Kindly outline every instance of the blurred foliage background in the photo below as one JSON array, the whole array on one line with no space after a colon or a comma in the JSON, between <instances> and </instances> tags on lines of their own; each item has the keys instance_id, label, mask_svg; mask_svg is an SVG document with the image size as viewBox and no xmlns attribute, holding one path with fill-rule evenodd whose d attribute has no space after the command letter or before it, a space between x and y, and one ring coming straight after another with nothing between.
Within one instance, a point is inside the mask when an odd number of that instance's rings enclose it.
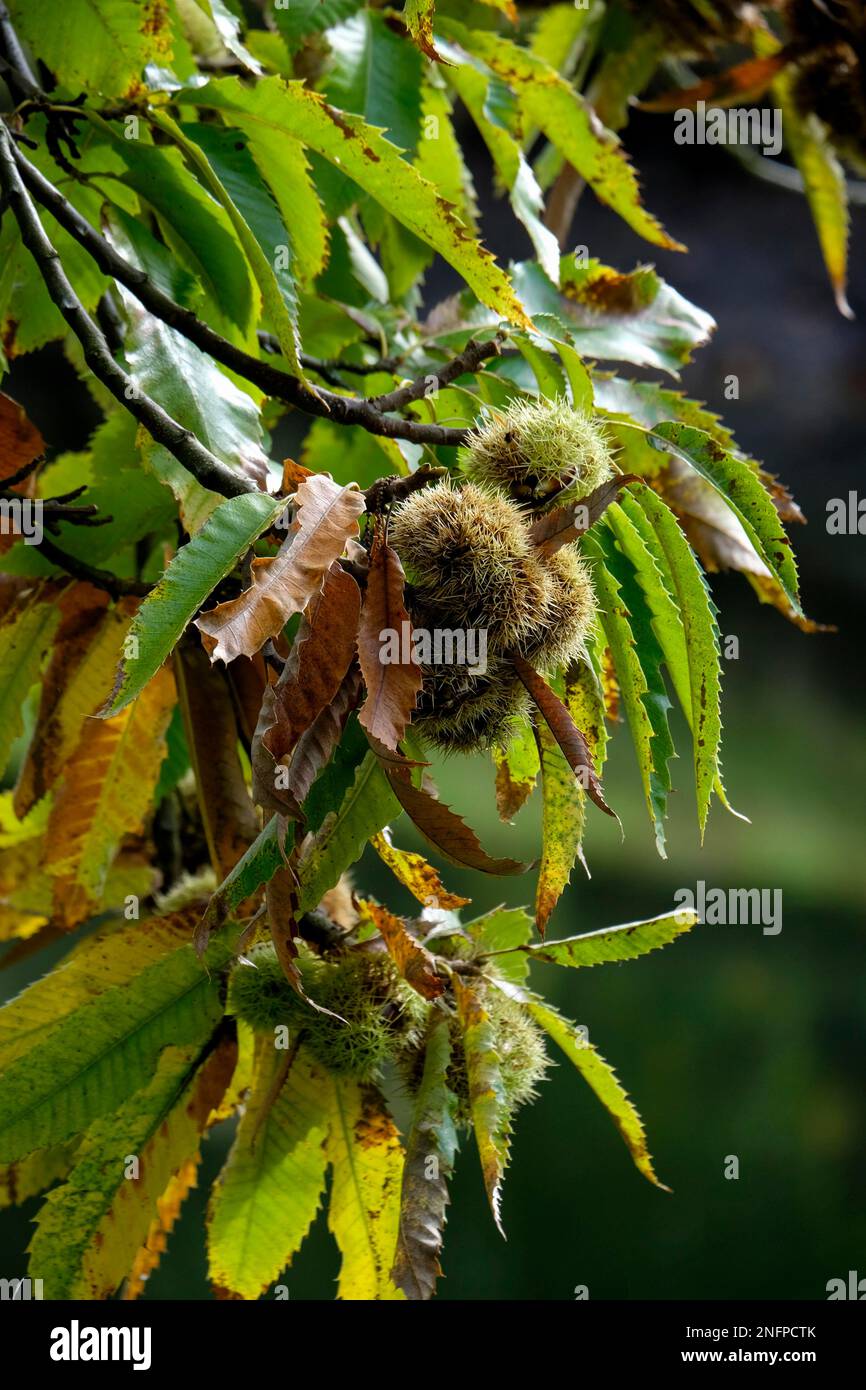
<instances>
[{"instance_id":1,"label":"blurred foliage background","mask_svg":"<svg viewBox=\"0 0 866 1390\"><path fill-rule=\"evenodd\" d=\"M758 609L744 579L719 575L713 585L723 634L739 637L739 659L724 662L725 776L734 806L752 819L747 826L714 807L703 850L699 849L686 765L673 804L667 862L656 857L627 737L614 738L605 786L627 835L590 809L587 851L592 880L576 874L552 921L555 936L661 913L681 886L783 889L783 930L771 937L758 926L704 926L647 960L574 973L541 966L544 990L612 1061L644 1117L658 1173L675 1191L668 1197L639 1178L614 1127L576 1073L564 1065L553 1068L536 1104L519 1114L504 1202L507 1245L495 1233L468 1138L454 1183L441 1299L569 1299L584 1284L591 1299L823 1299L827 1281L854 1269L866 1275L864 909L866 744L862 716L862 643L866 622L862 536L828 536L826 502L862 487L866 408L866 214L855 207L851 302L859 320L846 323L834 309L804 200L751 178L724 150L675 146L671 117L637 116L625 134L653 210L690 247L690 255L659 254L658 268L676 288L716 317L719 331L684 375L683 388L723 413L739 440L790 486L811 524L795 532L806 611L840 632L805 637L770 609ZM81 448L94 421L80 417L75 380L58 350L18 361L8 382L54 448ZM534 803L508 828L497 821L490 765L452 760L438 771L443 797L470 820L491 852L534 858L540 841ZM203 1234L206 1195L232 1136L225 1125L206 1143L200 1182L171 1241L171 1259L150 1279L149 1299L207 1299ZM646 249L587 193L580 204L572 239L609 264L630 270ZM291 1299L332 1298L338 1254L321 1218L285 1280ZM473 895L473 915L499 903L531 903L532 879L484 880L444 866L447 886ZM521 230L490 197L483 222L487 243L504 260L529 254ZM35 1203L0 1215L4 1270L21 1269ZM371 854L356 872L358 886L409 912L413 904ZM302 422L293 418L275 436L275 457L298 449ZM30 961L0 976L3 997L16 993L37 970ZM426 286L430 305L455 286L442 266ZM739 400L725 400L723 383L731 372L739 377ZM476 151L476 185L487 186L483 152ZM739 1179L725 1179L726 1159L739 1158ZM414 847L411 829L397 825L396 842ZM63 952L39 956L40 973Z\"/></svg>"}]
</instances>

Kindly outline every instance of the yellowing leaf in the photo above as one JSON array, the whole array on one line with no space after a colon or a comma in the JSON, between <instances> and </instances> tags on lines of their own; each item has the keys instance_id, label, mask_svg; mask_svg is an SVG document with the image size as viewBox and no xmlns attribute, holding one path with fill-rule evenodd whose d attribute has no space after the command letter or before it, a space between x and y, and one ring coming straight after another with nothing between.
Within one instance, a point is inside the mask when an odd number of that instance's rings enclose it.
<instances>
[{"instance_id":1,"label":"yellowing leaf","mask_svg":"<svg viewBox=\"0 0 866 1390\"><path fill-rule=\"evenodd\" d=\"M93 1122L76 1156L76 1163L66 1182L49 1194L35 1222L37 1229L30 1246L30 1277L43 1279L48 1299L108 1299L131 1269L139 1247L147 1237L157 1203L171 1177L196 1153L212 1107L217 1104L231 1077L236 1054L235 1043L226 1039L202 1061L197 1047L165 1049L150 1083L111 1114Z\"/></svg>"},{"instance_id":2,"label":"yellowing leaf","mask_svg":"<svg viewBox=\"0 0 866 1390\"><path fill-rule=\"evenodd\" d=\"M15 812L21 817L56 784L80 739L87 720L96 714L110 691L123 640L138 600L125 599L107 611L104 596L87 584L74 585L60 600L60 626L44 678L34 736L20 771L15 791Z\"/></svg>"},{"instance_id":3,"label":"yellowing leaf","mask_svg":"<svg viewBox=\"0 0 866 1390\"><path fill-rule=\"evenodd\" d=\"M156 1201L157 1214L152 1220L146 1237L134 1260L123 1289L122 1298L126 1301L133 1301L143 1292L145 1282L156 1268L166 1248L168 1238L180 1214L182 1205L190 1190L195 1186L200 1156L198 1152L194 1157L187 1159L170 1179L164 1192Z\"/></svg>"},{"instance_id":4,"label":"yellowing leaf","mask_svg":"<svg viewBox=\"0 0 866 1390\"><path fill-rule=\"evenodd\" d=\"M85 919L100 900L111 860L123 835L141 830L164 756L164 735L175 700L175 685L169 669L163 668L135 701L111 720L94 720L85 727L79 745L67 765L49 822L46 870L55 879L54 900L56 924L69 927Z\"/></svg>"},{"instance_id":5,"label":"yellowing leaf","mask_svg":"<svg viewBox=\"0 0 866 1390\"><path fill-rule=\"evenodd\" d=\"M364 902L364 916L378 929L399 972L411 987L426 999L436 998L445 991L445 978L440 975L433 955L416 941L410 933L404 921L377 903L368 900Z\"/></svg>"},{"instance_id":6,"label":"yellowing leaf","mask_svg":"<svg viewBox=\"0 0 866 1390\"><path fill-rule=\"evenodd\" d=\"M390 1275L398 1237L403 1153L395 1126L378 1088L335 1076L332 1081L330 1130L326 1150L333 1169L328 1224L342 1255L338 1294L344 1300L401 1300L405 1295L394 1284Z\"/></svg>"},{"instance_id":7,"label":"yellowing leaf","mask_svg":"<svg viewBox=\"0 0 866 1390\"><path fill-rule=\"evenodd\" d=\"M642 205L637 177L616 136L601 124L591 107L558 72L539 57L497 34L468 29L454 20L442 18L436 27L448 38L485 64L514 90L526 118L538 128L593 189L599 200L613 208L639 235L666 249L685 250L683 246L668 236L659 222Z\"/></svg>"},{"instance_id":8,"label":"yellowing leaf","mask_svg":"<svg viewBox=\"0 0 866 1390\"><path fill-rule=\"evenodd\" d=\"M384 863L391 869L395 876L422 905L448 910L456 909L468 904L471 900L450 892L444 887L437 871L420 853L399 849L392 842L388 827L371 838L370 843Z\"/></svg>"},{"instance_id":9,"label":"yellowing leaf","mask_svg":"<svg viewBox=\"0 0 866 1390\"><path fill-rule=\"evenodd\" d=\"M257 1037L251 1097L239 1125L235 1141L212 1195L208 1218L209 1277L220 1292L245 1299L257 1299L292 1260L314 1220L324 1188L327 1162L324 1146L329 1117L329 1083L324 1070L301 1050L293 1056L275 1049L273 1035Z\"/></svg>"}]
</instances>

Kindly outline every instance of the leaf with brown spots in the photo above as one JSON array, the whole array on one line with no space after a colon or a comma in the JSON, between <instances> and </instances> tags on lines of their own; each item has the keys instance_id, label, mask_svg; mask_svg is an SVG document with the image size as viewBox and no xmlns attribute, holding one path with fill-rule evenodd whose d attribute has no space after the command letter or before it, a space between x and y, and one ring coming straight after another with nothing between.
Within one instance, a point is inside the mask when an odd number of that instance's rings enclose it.
<instances>
[{"instance_id":1,"label":"leaf with brown spots","mask_svg":"<svg viewBox=\"0 0 866 1390\"><path fill-rule=\"evenodd\" d=\"M544 719L573 771L595 805L612 817L616 816L604 799L603 790L584 736L574 723L568 710L558 697L532 667L520 657L512 657L512 663L518 675Z\"/></svg>"},{"instance_id":2,"label":"leaf with brown spots","mask_svg":"<svg viewBox=\"0 0 866 1390\"><path fill-rule=\"evenodd\" d=\"M435 0L406 0L403 12L403 17L414 42L425 56L438 63L451 66L448 60L436 49L433 30Z\"/></svg>"},{"instance_id":3,"label":"leaf with brown spots","mask_svg":"<svg viewBox=\"0 0 866 1390\"><path fill-rule=\"evenodd\" d=\"M390 1276L399 1229L403 1153L398 1133L383 1096L375 1085L358 1083L346 1077L331 1077L330 1123L325 1152L332 1166L332 1189L327 1223L342 1255L337 1297L346 1300L401 1300L404 1296Z\"/></svg>"},{"instance_id":4,"label":"leaf with brown spots","mask_svg":"<svg viewBox=\"0 0 866 1390\"><path fill-rule=\"evenodd\" d=\"M389 953L401 975L416 992L428 1000L439 997L444 991L447 982L439 972L434 956L412 937L404 920L396 916L377 903L366 899L364 904L365 916L380 932Z\"/></svg>"},{"instance_id":5,"label":"leaf with brown spots","mask_svg":"<svg viewBox=\"0 0 866 1390\"><path fill-rule=\"evenodd\" d=\"M532 728L529 722L525 721L519 731L505 748L495 748L492 755L496 769L495 790L497 809L501 820L509 824L532 793L538 776L539 766L537 750Z\"/></svg>"},{"instance_id":6,"label":"leaf with brown spots","mask_svg":"<svg viewBox=\"0 0 866 1390\"><path fill-rule=\"evenodd\" d=\"M151 1222L147 1235L135 1258L122 1290L122 1301L134 1301L144 1292L145 1282L158 1266L161 1258L167 1247L168 1238L180 1216L183 1203L196 1184L201 1155L198 1151L194 1156L186 1160L170 1179L164 1192L156 1201L157 1214Z\"/></svg>"},{"instance_id":7,"label":"leaf with brown spots","mask_svg":"<svg viewBox=\"0 0 866 1390\"><path fill-rule=\"evenodd\" d=\"M532 326L505 271L481 244L433 184L421 176L384 135L358 115L337 110L308 86L273 76L258 81L253 88L232 77L211 80L206 87L185 92L185 99L195 105L222 111L230 124L246 128L247 122L276 141L299 142L337 167L341 176L349 178L426 245L432 247L460 274L482 303L508 321L523 327Z\"/></svg>"},{"instance_id":8,"label":"leaf with brown spots","mask_svg":"<svg viewBox=\"0 0 866 1390\"><path fill-rule=\"evenodd\" d=\"M541 516L530 527L530 537L538 552L545 557L551 556L563 546L577 540L596 523L610 504L616 500L621 490L630 483L644 481L634 474L621 474L606 481L573 505L556 509Z\"/></svg>"},{"instance_id":9,"label":"leaf with brown spots","mask_svg":"<svg viewBox=\"0 0 866 1390\"><path fill-rule=\"evenodd\" d=\"M457 1098L446 1085L451 1055L448 1021L444 1016L433 1020L427 1037L423 1073L415 1101L403 1172L397 1249L391 1277L411 1300L431 1299L441 1272L439 1262L449 1201L448 1184L452 1174L457 1147L455 1120Z\"/></svg>"},{"instance_id":10,"label":"leaf with brown spots","mask_svg":"<svg viewBox=\"0 0 866 1390\"><path fill-rule=\"evenodd\" d=\"M472 1119L486 1192L496 1226L503 1238L505 1234L501 1218L501 1197L503 1180L509 1157L510 1118L493 1025L478 993L455 976L453 985L462 1033Z\"/></svg>"},{"instance_id":11,"label":"leaf with brown spots","mask_svg":"<svg viewBox=\"0 0 866 1390\"><path fill-rule=\"evenodd\" d=\"M275 558L256 558L252 565L252 585L236 599L220 604L195 620L211 659L230 661L239 655L253 656L269 638L275 638L293 613L302 613L316 593L320 591L326 574L344 550L349 538L358 534L358 518L365 509L363 493L353 484L342 488L327 475L315 474L301 482L296 495L296 514L287 537Z\"/></svg>"},{"instance_id":12,"label":"leaf with brown spots","mask_svg":"<svg viewBox=\"0 0 866 1390\"><path fill-rule=\"evenodd\" d=\"M404 571L398 556L379 531L373 544L358 634L358 657L368 694L359 716L360 723L370 735L392 751L396 751L410 721L422 683L421 669L413 649L411 623L404 602ZM395 646L397 659L393 660Z\"/></svg>"},{"instance_id":13,"label":"leaf with brown spots","mask_svg":"<svg viewBox=\"0 0 866 1390\"><path fill-rule=\"evenodd\" d=\"M373 837L370 843L384 863L391 869L395 876L413 895L420 904L447 910L457 909L468 904L472 900L450 892L443 886L440 876L434 867L427 862L421 854L397 848L392 842L388 827Z\"/></svg>"}]
</instances>

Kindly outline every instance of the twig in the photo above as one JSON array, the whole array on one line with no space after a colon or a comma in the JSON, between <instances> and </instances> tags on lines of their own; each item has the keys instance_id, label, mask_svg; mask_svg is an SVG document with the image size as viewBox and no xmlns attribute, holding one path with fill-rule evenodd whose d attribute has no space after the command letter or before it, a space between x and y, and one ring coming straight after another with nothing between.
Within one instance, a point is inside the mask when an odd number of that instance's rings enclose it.
<instances>
[{"instance_id":1,"label":"twig","mask_svg":"<svg viewBox=\"0 0 866 1390\"><path fill-rule=\"evenodd\" d=\"M204 487L228 497L256 490L252 481L227 467L204 447L192 432L184 428L154 401L142 393L134 382L112 357L101 331L85 310L70 284L56 251L46 234L22 179L13 142L4 124L0 121L0 181L19 227L23 243L34 257L50 297L81 344L87 366L111 393L149 432L156 442L164 446Z\"/></svg>"},{"instance_id":2,"label":"twig","mask_svg":"<svg viewBox=\"0 0 866 1390\"><path fill-rule=\"evenodd\" d=\"M398 411L428 394L431 381L435 382L436 390L446 387L462 375L475 372L482 361L499 355L507 335L501 331L490 340L481 343L471 338L461 353L435 370L420 376L415 380L387 394L369 400L369 404L375 409L382 412Z\"/></svg>"},{"instance_id":3,"label":"twig","mask_svg":"<svg viewBox=\"0 0 866 1390\"><path fill-rule=\"evenodd\" d=\"M152 589L152 585L136 580L128 580L122 579L108 571L95 568L67 553L44 536L37 547L51 563L75 578L87 582L109 593L115 600L125 595L146 596Z\"/></svg>"},{"instance_id":4,"label":"twig","mask_svg":"<svg viewBox=\"0 0 866 1390\"><path fill-rule=\"evenodd\" d=\"M268 395L292 405L301 411L343 425L358 425L374 435L424 444L458 446L464 443L470 430L397 418L384 413L381 404L367 399L341 395L322 389L313 395L299 379L231 344L189 310L177 304L144 273L124 259L17 149L14 154L22 182L67 232L85 248L102 271L130 290L144 307L213 358L256 385ZM422 398L428 386L428 376L422 376L415 382L380 400L389 401L393 396L410 401ZM491 343L476 346L476 350L485 349L483 356L494 356L498 349ZM444 364L436 374L441 383L450 364Z\"/></svg>"}]
</instances>

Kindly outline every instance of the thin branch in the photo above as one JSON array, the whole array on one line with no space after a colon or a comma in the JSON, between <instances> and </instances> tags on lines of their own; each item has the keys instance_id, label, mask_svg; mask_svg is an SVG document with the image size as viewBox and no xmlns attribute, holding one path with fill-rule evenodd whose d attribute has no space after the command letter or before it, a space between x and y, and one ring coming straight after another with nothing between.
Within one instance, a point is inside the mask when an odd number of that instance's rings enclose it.
<instances>
[{"instance_id":1,"label":"thin branch","mask_svg":"<svg viewBox=\"0 0 866 1390\"><path fill-rule=\"evenodd\" d=\"M398 411L429 394L431 382L435 384L435 389L443 389L462 375L474 373L482 362L501 353L501 347L506 338L506 333L499 331L492 340L481 342L471 339L461 353L435 370L420 376L416 380L379 397L370 399L369 403L373 408L382 412Z\"/></svg>"},{"instance_id":2,"label":"thin branch","mask_svg":"<svg viewBox=\"0 0 866 1390\"><path fill-rule=\"evenodd\" d=\"M13 152L22 182L66 231L86 249L101 270L131 291L147 310L184 336L212 358L254 384L271 397L284 401L306 413L343 425L358 425L374 435L425 444L458 446L464 443L470 430L401 419L384 413L380 404L364 398L344 396L322 389L314 395L299 379L231 344L191 312L171 299L145 273L124 259L17 149ZM422 398L429 384L426 374L408 388L399 388L408 401ZM491 343L483 344L485 356L494 356L498 349ZM441 382L448 363L436 373Z\"/></svg>"},{"instance_id":3,"label":"thin branch","mask_svg":"<svg viewBox=\"0 0 866 1390\"><path fill-rule=\"evenodd\" d=\"M95 568L67 553L44 536L37 547L51 563L75 578L89 583L108 592L115 600L125 595L146 596L152 589L152 585L135 580L122 579L108 571Z\"/></svg>"},{"instance_id":4,"label":"thin branch","mask_svg":"<svg viewBox=\"0 0 866 1390\"><path fill-rule=\"evenodd\" d=\"M4 65L8 84L16 89L18 95L28 98L40 98L44 95L30 66L13 25L7 6L0 0L0 37L7 61Z\"/></svg>"},{"instance_id":5,"label":"thin branch","mask_svg":"<svg viewBox=\"0 0 866 1390\"><path fill-rule=\"evenodd\" d=\"M156 442L164 446L203 486L228 497L255 490L255 485L241 474L231 470L206 449L191 431L184 428L155 402L145 395L114 359L100 330L85 310L70 284L56 251L46 234L22 179L13 142L5 125L0 121L0 181L19 227L23 243L35 260L50 297L81 344L85 361L94 375L111 393L148 431Z\"/></svg>"}]
</instances>

